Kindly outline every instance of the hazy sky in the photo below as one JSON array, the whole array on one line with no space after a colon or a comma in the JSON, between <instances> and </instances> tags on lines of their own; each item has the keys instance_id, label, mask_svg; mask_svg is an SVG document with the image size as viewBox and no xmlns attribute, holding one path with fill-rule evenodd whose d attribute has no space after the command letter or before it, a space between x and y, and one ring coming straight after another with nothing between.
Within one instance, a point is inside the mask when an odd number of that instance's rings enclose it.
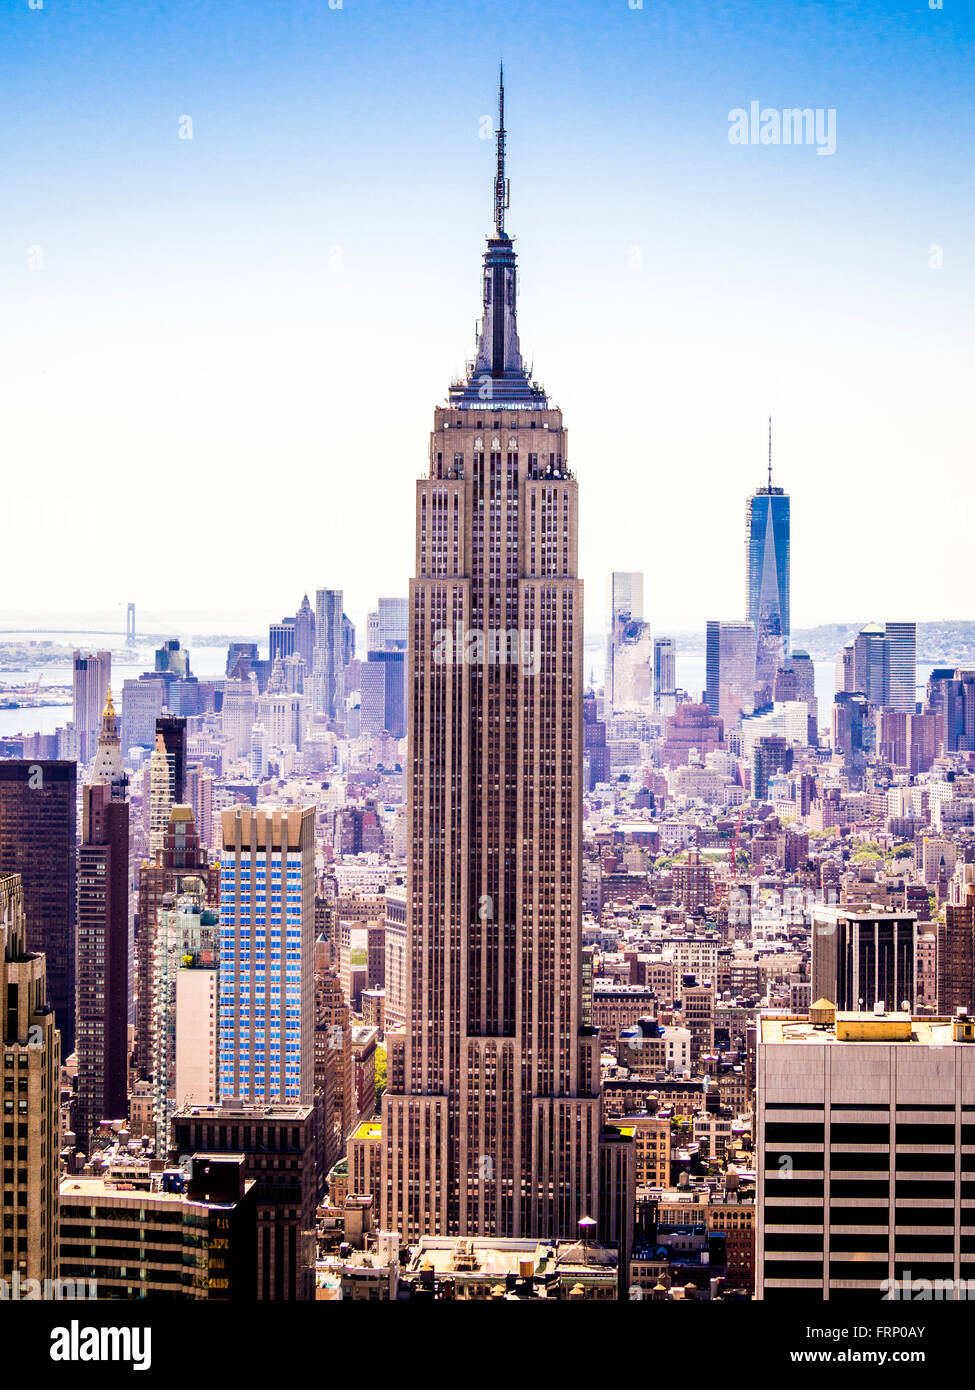
<instances>
[{"instance_id":1,"label":"hazy sky","mask_svg":"<svg viewBox=\"0 0 975 1390\"><path fill-rule=\"evenodd\" d=\"M764 476L767 414L774 414L776 478L793 496L793 622L975 616L971 602L974 7L959 0L882 0L724 4L699 0L425 0L268 0L264 2L6 0L0 20L3 192L0 245L6 330L2 347L0 608L109 607L130 598L149 610L254 606L292 611L305 588L342 587L357 618L382 594L405 593L413 562L414 479L424 471L433 409L472 350L484 237L490 225L494 143L479 136L494 108L497 58L505 58L512 231L521 262L521 341L570 429L570 462L580 482L588 629L601 622L610 568L645 569L647 617L666 626L743 615L745 497ZM729 143L729 111L759 106L835 109L836 148Z\"/></svg>"}]
</instances>

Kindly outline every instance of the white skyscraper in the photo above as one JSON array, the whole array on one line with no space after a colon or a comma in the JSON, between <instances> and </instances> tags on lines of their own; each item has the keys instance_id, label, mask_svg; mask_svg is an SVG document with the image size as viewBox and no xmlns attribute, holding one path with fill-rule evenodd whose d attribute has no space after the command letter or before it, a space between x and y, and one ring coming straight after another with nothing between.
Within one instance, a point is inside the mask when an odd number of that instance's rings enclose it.
<instances>
[{"instance_id":1,"label":"white skyscraper","mask_svg":"<svg viewBox=\"0 0 975 1390\"><path fill-rule=\"evenodd\" d=\"M102 724L102 713L107 691L111 684L111 652L105 651L83 655L77 649L73 655L73 715L75 728L78 734L80 760L85 763L93 756Z\"/></svg>"}]
</instances>

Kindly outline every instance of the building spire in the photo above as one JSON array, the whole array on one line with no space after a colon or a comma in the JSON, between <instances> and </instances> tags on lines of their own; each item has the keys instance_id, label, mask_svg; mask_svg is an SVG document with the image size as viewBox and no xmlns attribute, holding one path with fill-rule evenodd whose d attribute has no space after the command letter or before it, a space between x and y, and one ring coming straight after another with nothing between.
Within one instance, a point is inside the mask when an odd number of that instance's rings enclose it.
<instances>
[{"instance_id":1,"label":"building spire","mask_svg":"<svg viewBox=\"0 0 975 1390\"><path fill-rule=\"evenodd\" d=\"M503 62L499 74L499 89L497 143L497 169L494 190L495 218L495 236L499 239L505 238L504 223L504 214L510 203L510 186L505 174L505 147L506 133L504 125L504 107Z\"/></svg>"},{"instance_id":2,"label":"building spire","mask_svg":"<svg viewBox=\"0 0 975 1390\"><path fill-rule=\"evenodd\" d=\"M768 425L768 494L772 495L772 418L770 414Z\"/></svg>"},{"instance_id":3,"label":"building spire","mask_svg":"<svg viewBox=\"0 0 975 1390\"><path fill-rule=\"evenodd\" d=\"M504 216L510 202L510 189L505 170L506 133L504 125L503 64L499 74L497 145L497 166L494 187L494 224L484 256L482 313L475 360L468 364L466 379L456 381L450 386L449 401L451 408L484 410L494 408L548 409L548 402L544 390L532 379L521 355L516 318L517 291L516 274L516 256L511 238L505 231Z\"/></svg>"}]
</instances>

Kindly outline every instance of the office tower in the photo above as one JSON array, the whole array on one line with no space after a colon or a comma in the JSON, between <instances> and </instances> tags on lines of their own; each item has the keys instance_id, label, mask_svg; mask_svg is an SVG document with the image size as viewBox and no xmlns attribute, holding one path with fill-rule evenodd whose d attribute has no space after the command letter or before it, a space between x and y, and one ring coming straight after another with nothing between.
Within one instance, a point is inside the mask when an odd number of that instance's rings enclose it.
<instances>
[{"instance_id":1,"label":"office tower","mask_svg":"<svg viewBox=\"0 0 975 1390\"><path fill-rule=\"evenodd\" d=\"M914 714L888 708L879 710L877 721L877 758L898 768L905 768L914 775L929 770L938 755L941 744L942 722L934 713Z\"/></svg>"},{"instance_id":2,"label":"office tower","mask_svg":"<svg viewBox=\"0 0 975 1390\"><path fill-rule=\"evenodd\" d=\"M76 997L76 924L77 902L76 867L77 803L75 762L0 760L0 872L20 874L23 887L27 950L44 954L47 962L47 994L61 1038L62 1055L67 1059L74 1050Z\"/></svg>"},{"instance_id":3,"label":"office tower","mask_svg":"<svg viewBox=\"0 0 975 1390\"><path fill-rule=\"evenodd\" d=\"M213 797L215 778L201 763L190 763L187 768L187 800L192 809L194 819L199 829L200 839L204 845L209 846L213 843Z\"/></svg>"},{"instance_id":4,"label":"office tower","mask_svg":"<svg viewBox=\"0 0 975 1390\"><path fill-rule=\"evenodd\" d=\"M269 660L273 663L277 659L292 655L295 649L296 631L296 619L285 617L280 622L271 624L269 628Z\"/></svg>"},{"instance_id":5,"label":"office tower","mask_svg":"<svg viewBox=\"0 0 975 1390\"><path fill-rule=\"evenodd\" d=\"M818 745L818 700L815 688L815 670L811 658L807 652L794 650L788 658L788 669L795 679L795 691L794 698L803 702L807 705L808 723L807 741L812 746Z\"/></svg>"},{"instance_id":6,"label":"office tower","mask_svg":"<svg viewBox=\"0 0 975 1390\"><path fill-rule=\"evenodd\" d=\"M267 737L263 724L256 722L251 731L250 754L250 768L251 776L257 781L263 781L267 776L268 770L267 747Z\"/></svg>"},{"instance_id":7,"label":"office tower","mask_svg":"<svg viewBox=\"0 0 975 1390\"><path fill-rule=\"evenodd\" d=\"M226 1102L215 1106L189 1106L175 1113L172 1123L174 1152L182 1158L197 1153L243 1155L245 1178L254 1180L257 1212L257 1300L306 1300L314 1298L315 1220L316 1193L314 1112L312 1106L295 1104L249 1105Z\"/></svg>"},{"instance_id":8,"label":"office tower","mask_svg":"<svg viewBox=\"0 0 975 1390\"><path fill-rule=\"evenodd\" d=\"M936 926L937 1011L942 1014L954 1014L959 1008L970 1009L975 998L975 865L960 866L961 879L952 881L952 900L944 904L944 917Z\"/></svg>"},{"instance_id":9,"label":"office tower","mask_svg":"<svg viewBox=\"0 0 975 1390\"><path fill-rule=\"evenodd\" d=\"M380 649L380 618L378 610L368 613L367 616L366 639L367 652Z\"/></svg>"},{"instance_id":10,"label":"office tower","mask_svg":"<svg viewBox=\"0 0 975 1390\"><path fill-rule=\"evenodd\" d=\"M835 693L851 693L855 690L854 675L854 642L848 642L838 654L835 667Z\"/></svg>"},{"instance_id":11,"label":"office tower","mask_svg":"<svg viewBox=\"0 0 975 1390\"><path fill-rule=\"evenodd\" d=\"M246 678L228 678L224 684L221 724L222 733L230 739L233 757L249 757L251 732L256 718L257 683L253 675L249 673Z\"/></svg>"},{"instance_id":12,"label":"office tower","mask_svg":"<svg viewBox=\"0 0 975 1390\"><path fill-rule=\"evenodd\" d=\"M152 984L152 1093L157 1156L164 1156L168 1148L170 1119L175 1110L189 1104L208 1104L217 1102L217 984L218 914L206 906L205 880L187 876L174 906L159 910L154 938Z\"/></svg>"},{"instance_id":13,"label":"office tower","mask_svg":"<svg viewBox=\"0 0 975 1390\"><path fill-rule=\"evenodd\" d=\"M676 707L676 644L674 639L669 637L654 638L653 647L653 679L654 709L665 714L673 714Z\"/></svg>"},{"instance_id":14,"label":"office tower","mask_svg":"<svg viewBox=\"0 0 975 1390\"><path fill-rule=\"evenodd\" d=\"M169 639L164 642L162 646L155 651L155 673L175 678L185 678L190 675L190 662L188 650L181 647L179 639Z\"/></svg>"},{"instance_id":15,"label":"office tower","mask_svg":"<svg viewBox=\"0 0 975 1390\"><path fill-rule=\"evenodd\" d=\"M165 751L170 768L171 798L173 803L184 803L186 799L185 786L186 756L186 718L170 714L156 718L156 733L162 735Z\"/></svg>"},{"instance_id":16,"label":"office tower","mask_svg":"<svg viewBox=\"0 0 975 1390\"><path fill-rule=\"evenodd\" d=\"M597 718L597 701L594 693L590 692L583 697L583 736L585 789L591 791L597 784L610 781L610 751L607 745L605 721Z\"/></svg>"},{"instance_id":17,"label":"office tower","mask_svg":"<svg viewBox=\"0 0 975 1390\"><path fill-rule=\"evenodd\" d=\"M60 1158L60 1037L47 999L45 954L32 951L28 944L23 886L19 874L0 873L0 1062L3 1093L3 1162L0 1168L0 1212L3 1216L0 1237L0 1276L9 1283L15 1274L22 1280L56 1278L58 1273L58 1181Z\"/></svg>"},{"instance_id":18,"label":"office tower","mask_svg":"<svg viewBox=\"0 0 975 1390\"><path fill-rule=\"evenodd\" d=\"M783 665L789 652L791 628L790 605L790 499L783 489L772 486L771 418L769 419L768 483L749 498L746 505L746 617L754 628L756 651L756 682L759 688L770 690L776 670Z\"/></svg>"},{"instance_id":19,"label":"office tower","mask_svg":"<svg viewBox=\"0 0 975 1390\"><path fill-rule=\"evenodd\" d=\"M613 712L646 705L651 701L653 691L651 641L650 623L618 616L615 621L609 644L609 665L606 696Z\"/></svg>"},{"instance_id":20,"label":"office tower","mask_svg":"<svg viewBox=\"0 0 975 1390\"><path fill-rule=\"evenodd\" d=\"M189 1171L151 1172L121 1167L107 1177L65 1176L61 1192L61 1278L94 1281L99 1300L148 1298L253 1302L256 1296L257 1248L257 1185L242 1154L193 1153Z\"/></svg>"},{"instance_id":21,"label":"office tower","mask_svg":"<svg viewBox=\"0 0 975 1390\"><path fill-rule=\"evenodd\" d=\"M297 750L302 748L305 704L305 696L287 688L284 662L279 658L275 658L266 692L256 700L256 719L263 728L265 739L265 751L272 747Z\"/></svg>"},{"instance_id":22,"label":"office tower","mask_svg":"<svg viewBox=\"0 0 975 1390\"><path fill-rule=\"evenodd\" d=\"M893 709L913 714L917 708L916 697L916 624L911 622L889 622L885 622L885 639L888 651L888 684L886 704Z\"/></svg>"},{"instance_id":23,"label":"office tower","mask_svg":"<svg viewBox=\"0 0 975 1390\"><path fill-rule=\"evenodd\" d=\"M410 1000L406 1033L390 1037L387 1089L382 1110L384 1140L382 1224L412 1241L419 1234L577 1237L581 1218L598 1215L598 1146L601 1124L598 1039L581 1021L581 905L583 632L582 585L577 576L577 484L569 471L563 418L523 367L516 322L516 256L505 227L504 120L499 121L495 224L484 258L482 324L475 363L434 416L428 477L417 483L417 572L410 589L408 812L411 828L407 875ZM519 651L530 650L531 660L510 661L512 631ZM452 650L459 629L464 651Z\"/></svg>"},{"instance_id":24,"label":"office tower","mask_svg":"<svg viewBox=\"0 0 975 1390\"><path fill-rule=\"evenodd\" d=\"M258 649L256 643L239 641L234 641L229 644L225 672L225 676L229 679L246 679L258 659Z\"/></svg>"},{"instance_id":25,"label":"office tower","mask_svg":"<svg viewBox=\"0 0 975 1390\"><path fill-rule=\"evenodd\" d=\"M222 812L223 851L221 866L220 936L220 1096L262 1103L285 1101L310 1103L313 1096L315 828L315 807L256 809L239 806Z\"/></svg>"},{"instance_id":26,"label":"office tower","mask_svg":"<svg viewBox=\"0 0 975 1390\"><path fill-rule=\"evenodd\" d=\"M208 864L207 851L191 807L185 804L172 806L161 846L156 852L152 863L140 865L138 881L138 928L136 936L137 967L136 972L137 1003L136 1012L136 1067L140 1078L152 1078L153 962L158 917L167 895L177 896L186 891L195 891L199 880L204 884L204 905L214 910L219 906L220 870L218 863Z\"/></svg>"},{"instance_id":27,"label":"office tower","mask_svg":"<svg viewBox=\"0 0 975 1390\"><path fill-rule=\"evenodd\" d=\"M638 621L644 618L644 576L642 572L612 572L610 583L610 600L611 622L622 615Z\"/></svg>"},{"instance_id":28,"label":"office tower","mask_svg":"<svg viewBox=\"0 0 975 1390\"><path fill-rule=\"evenodd\" d=\"M944 752L972 751L975 747L975 671L970 670L941 668L932 671L927 684L926 712L937 714L941 728L941 742Z\"/></svg>"},{"instance_id":29,"label":"office tower","mask_svg":"<svg viewBox=\"0 0 975 1390\"><path fill-rule=\"evenodd\" d=\"M304 663L306 672L310 678L314 666L315 634L315 614L310 604L308 596L305 593L295 619L295 631L294 654L301 657Z\"/></svg>"},{"instance_id":30,"label":"office tower","mask_svg":"<svg viewBox=\"0 0 975 1390\"><path fill-rule=\"evenodd\" d=\"M319 589L316 594L315 629L315 645L313 672L314 710L330 720L335 720L344 708L345 689L344 674L347 639L343 627L343 594L341 590Z\"/></svg>"},{"instance_id":31,"label":"office tower","mask_svg":"<svg viewBox=\"0 0 975 1390\"><path fill-rule=\"evenodd\" d=\"M405 735L405 674L408 631L408 599L380 598L377 612L369 615L366 663L359 663L360 707L360 731L374 736L386 732L398 740Z\"/></svg>"},{"instance_id":32,"label":"office tower","mask_svg":"<svg viewBox=\"0 0 975 1390\"><path fill-rule=\"evenodd\" d=\"M326 970L315 973L316 1036L315 1088L322 1096L322 1131L321 1176L324 1177L345 1151L345 1142L356 1120L355 1082L350 1009L336 974Z\"/></svg>"},{"instance_id":33,"label":"office tower","mask_svg":"<svg viewBox=\"0 0 975 1390\"><path fill-rule=\"evenodd\" d=\"M378 602L378 649L385 651L405 651L408 643L409 621L409 600L405 598L380 598Z\"/></svg>"},{"instance_id":34,"label":"office tower","mask_svg":"<svg viewBox=\"0 0 975 1390\"><path fill-rule=\"evenodd\" d=\"M768 800L769 781L777 773L790 771L793 763L793 749L782 735L763 735L756 740L752 749L752 797L757 800Z\"/></svg>"},{"instance_id":35,"label":"office tower","mask_svg":"<svg viewBox=\"0 0 975 1390\"><path fill-rule=\"evenodd\" d=\"M721 717L726 728L734 727L743 715L752 714L755 708L756 680L756 637L752 622L729 622L709 620L706 626L706 702L711 713Z\"/></svg>"},{"instance_id":36,"label":"office tower","mask_svg":"<svg viewBox=\"0 0 975 1390\"><path fill-rule=\"evenodd\" d=\"M917 914L885 912L874 905L851 905L840 907L815 906L812 918L812 959L811 994L814 999L824 998L841 1011L870 1010L880 1000L888 1009L915 1008L917 992Z\"/></svg>"},{"instance_id":37,"label":"office tower","mask_svg":"<svg viewBox=\"0 0 975 1390\"><path fill-rule=\"evenodd\" d=\"M168 685L168 703L171 714L186 717L204 713L208 706L209 693L213 689L209 682L202 683L194 676L178 679Z\"/></svg>"},{"instance_id":38,"label":"office tower","mask_svg":"<svg viewBox=\"0 0 975 1390\"><path fill-rule=\"evenodd\" d=\"M82 789L83 816L81 841L78 848L77 1035L78 1076L74 1123L77 1146L85 1150L100 1121L128 1118L127 1060L127 1034L129 995L128 947L129 943L129 807L126 797L128 785L124 772L111 771L112 756L118 751L117 720L109 694L104 711L96 767L106 769L103 780L91 782Z\"/></svg>"},{"instance_id":39,"label":"office tower","mask_svg":"<svg viewBox=\"0 0 975 1390\"><path fill-rule=\"evenodd\" d=\"M106 692L111 684L111 653L107 651L82 656L81 651L75 650L73 657L73 719L79 742L79 761L86 764L94 753L101 725L102 710Z\"/></svg>"},{"instance_id":40,"label":"office tower","mask_svg":"<svg viewBox=\"0 0 975 1390\"><path fill-rule=\"evenodd\" d=\"M296 653L289 657L282 660L281 665L283 688L290 693L305 695L306 668L304 659ZM274 681L273 669L269 682Z\"/></svg>"},{"instance_id":41,"label":"office tower","mask_svg":"<svg viewBox=\"0 0 975 1390\"><path fill-rule=\"evenodd\" d=\"M643 575L639 572L615 572L611 575L610 590L611 621L607 649L605 696L609 709L614 710L647 703L652 696L651 637L650 624L643 621Z\"/></svg>"},{"instance_id":42,"label":"office tower","mask_svg":"<svg viewBox=\"0 0 975 1390\"><path fill-rule=\"evenodd\" d=\"M154 856L161 847L173 802L173 770L166 748L163 733L157 729L156 745L149 762L149 841L150 853Z\"/></svg>"},{"instance_id":43,"label":"office tower","mask_svg":"<svg viewBox=\"0 0 975 1390\"><path fill-rule=\"evenodd\" d=\"M361 666L360 732L377 735L385 731L393 738L400 739L405 735L405 651L382 650L369 653L367 662Z\"/></svg>"},{"instance_id":44,"label":"office tower","mask_svg":"<svg viewBox=\"0 0 975 1390\"><path fill-rule=\"evenodd\" d=\"M132 748L139 747L151 749L155 746L156 723L166 704L166 685L161 676L143 676L136 680L125 679L122 688L122 717L121 740L124 757Z\"/></svg>"},{"instance_id":45,"label":"office tower","mask_svg":"<svg viewBox=\"0 0 975 1390\"><path fill-rule=\"evenodd\" d=\"M853 641L853 689L863 695L871 705L879 707L887 704L889 687L889 663L890 649L883 630L879 624L872 623L865 626Z\"/></svg>"},{"instance_id":46,"label":"office tower","mask_svg":"<svg viewBox=\"0 0 975 1390\"><path fill-rule=\"evenodd\" d=\"M386 995L385 1006L386 1033L406 1026L409 990L406 919L407 920L405 887L400 884L391 884L386 887L385 900L385 964L384 968Z\"/></svg>"},{"instance_id":47,"label":"office tower","mask_svg":"<svg viewBox=\"0 0 975 1390\"><path fill-rule=\"evenodd\" d=\"M970 1110L975 1101L975 1021L970 1018L936 1019L895 1012L843 1012L819 1000L804 1018L759 1014L756 1115L757 1180L756 1297L767 1300L876 1299L883 1293L899 1297L887 1280L971 1278L973 1274L971 1212L961 1202L975 1173L975 1152L966 1147Z\"/></svg>"},{"instance_id":48,"label":"office tower","mask_svg":"<svg viewBox=\"0 0 975 1390\"><path fill-rule=\"evenodd\" d=\"M832 710L832 744L833 752L842 756L844 772L848 778L851 787L861 787L866 760L866 755L870 748L869 711L867 697L861 693L840 692L835 695Z\"/></svg>"}]
</instances>

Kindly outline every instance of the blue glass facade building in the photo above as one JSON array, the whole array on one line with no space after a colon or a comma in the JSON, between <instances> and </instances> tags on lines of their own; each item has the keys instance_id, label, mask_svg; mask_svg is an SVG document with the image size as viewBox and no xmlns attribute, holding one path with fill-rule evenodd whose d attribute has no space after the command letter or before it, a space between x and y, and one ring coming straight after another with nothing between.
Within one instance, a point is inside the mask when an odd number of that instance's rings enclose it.
<instances>
[{"instance_id":1,"label":"blue glass facade building","mask_svg":"<svg viewBox=\"0 0 975 1390\"><path fill-rule=\"evenodd\" d=\"M789 654L791 627L790 598L790 497L781 489L770 484L748 499L746 510L746 617L755 626L757 645L756 678L758 686L766 685L771 689L776 669L784 663Z\"/></svg>"},{"instance_id":2,"label":"blue glass facade building","mask_svg":"<svg viewBox=\"0 0 975 1390\"><path fill-rule=\"evenodd\" d=\"M314 808L267 812L239 807L224 813L221 870L219 1021L219 1095L258 1103L310 1101L313 1079Z\"/></svg>"}]
</instances>

